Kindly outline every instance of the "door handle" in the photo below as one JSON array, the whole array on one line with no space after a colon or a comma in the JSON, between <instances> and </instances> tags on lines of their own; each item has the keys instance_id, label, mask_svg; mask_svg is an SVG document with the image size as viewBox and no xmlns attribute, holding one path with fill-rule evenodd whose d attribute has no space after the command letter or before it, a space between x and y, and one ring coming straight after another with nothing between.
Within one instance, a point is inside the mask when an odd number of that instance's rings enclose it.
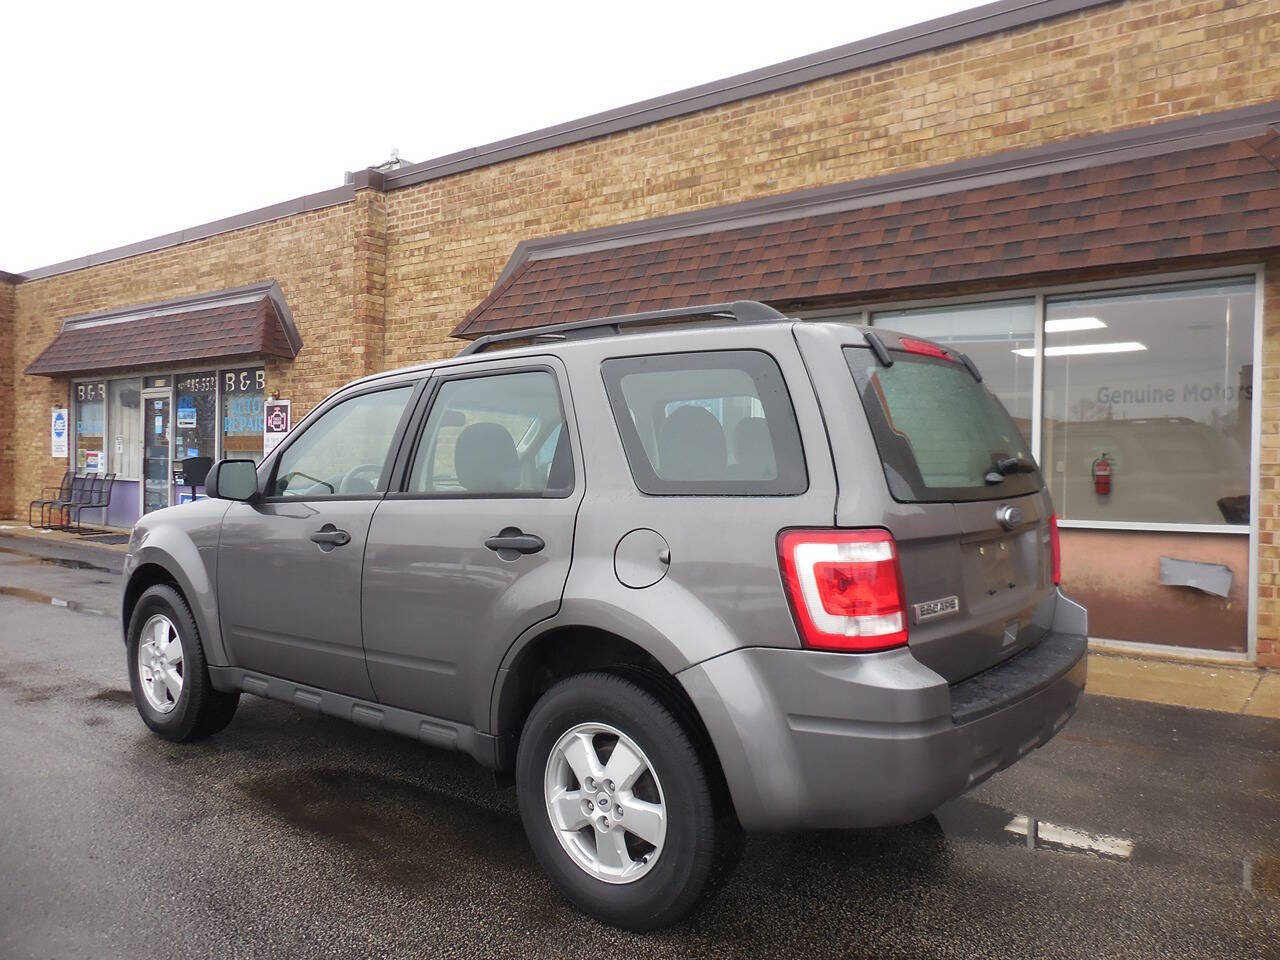
<instances>
[{"instance_id":1,"label":"door handle","mask_svg":"<svg viewBox=\"0 0 1280 960\"><path fill-rule=\"evenodd\" d=\"M542 538L531 534L526 534L517 527L509 527L503 529L498 535L490 537L483 542L488 549L495 551L501 559L508 560L517 559L519 555L536 553L544 549L545 543Z\"/></svg>"},{"instance_id":2,"label":"door handle","mask_svg":"<svg viewBox=\"0 0 1280 960\"><path fill-rule=\"evenodd\" d=\"M334 547L348 544L352 538L346 531L338 529L331 524L326 524L320 529L310 535L310 540L320 545Z\"/></svg>"}]
</instances>

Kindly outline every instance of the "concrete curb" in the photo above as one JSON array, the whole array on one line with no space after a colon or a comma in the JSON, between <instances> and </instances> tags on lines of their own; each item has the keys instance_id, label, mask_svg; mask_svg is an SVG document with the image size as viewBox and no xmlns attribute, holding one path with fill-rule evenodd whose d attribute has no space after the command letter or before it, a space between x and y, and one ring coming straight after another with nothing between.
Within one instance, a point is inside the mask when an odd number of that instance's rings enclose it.
<instances>
[{"instance_id":1,"label":"concrete curb","mask_svg":"<svg viewBox=\"0 0 1280 960\"><path fill-rule=\"evenodd\" d=\"M69 539L52 534L42 535L36 531L26 530L18 531L0 526L0 550L6 550L34 556L77 561L93 564L102 567L112 574L119 575L122 571L127 545L111 545L88 543L73 537Z\"/></svg>"}]
</instances>

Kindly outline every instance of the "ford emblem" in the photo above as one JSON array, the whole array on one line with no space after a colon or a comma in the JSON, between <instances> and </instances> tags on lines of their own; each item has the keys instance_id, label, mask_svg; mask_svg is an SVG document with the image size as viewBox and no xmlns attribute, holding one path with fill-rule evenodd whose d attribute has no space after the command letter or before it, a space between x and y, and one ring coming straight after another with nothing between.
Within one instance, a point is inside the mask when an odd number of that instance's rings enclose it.
<instances>
[{"instance_id":1,"label":"ford emblem","mask_svg":"<svg viewBox=\"0 0 1280 960\"><path fill-rule=\"evenodd\" d=\"M996 518L1003 528L1010 531L1024 522L1024 515L1022 511L1019 507L1012 505L1004 504L997 508L996 514Z\"/></svg>"}]
</instances>

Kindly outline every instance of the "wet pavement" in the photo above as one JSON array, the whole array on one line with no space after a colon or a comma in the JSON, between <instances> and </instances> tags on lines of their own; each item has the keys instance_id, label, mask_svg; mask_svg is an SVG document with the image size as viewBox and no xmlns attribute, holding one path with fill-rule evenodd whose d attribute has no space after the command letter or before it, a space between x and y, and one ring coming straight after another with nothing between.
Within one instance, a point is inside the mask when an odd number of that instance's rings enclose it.
<instances>
[{"instance_id":1,"label":"wet pavement","mask_svg":"<svg viewBox=\"0 0 1280 960\"><path fill-rule=\"evenodd\" d=\"M133 710L118 633L116 576L94 565L49 563L12 548L0 552L0 737L0 957L803 957L1195 957L1280 958L1280 721L1087 696L1078 715L1055 741L923 822L893 830L750 838L735 876L708 907L682 928L641 938L602 927L562 903L537 868L520 829L513 795L467 759L280 704L247 698L224 734L188 747L151 737Z\"/></svg>"}]
</instances>

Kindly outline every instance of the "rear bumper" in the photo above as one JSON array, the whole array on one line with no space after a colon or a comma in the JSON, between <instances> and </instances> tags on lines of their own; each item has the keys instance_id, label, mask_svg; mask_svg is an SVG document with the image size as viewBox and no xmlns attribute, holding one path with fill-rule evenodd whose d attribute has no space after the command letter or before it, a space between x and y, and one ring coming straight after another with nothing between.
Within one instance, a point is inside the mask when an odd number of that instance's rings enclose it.
<instances>
[{"instance_id":1,"label":"rear bumper","mask_svg":"<svg viewBox=\"0 0 1280 960\"><path fill-rule=\"evenodd\" d=\"M749 830L870 827L909 822L924 816L1049 740L1073 714L1086 682L1086 636L1055 630L1035 647L954 687L914 659L906 648L867 656L768 648L740 649L683 671L679 677L702 716L716 748L742 825Z\"/></svg>"}]
</instances>

